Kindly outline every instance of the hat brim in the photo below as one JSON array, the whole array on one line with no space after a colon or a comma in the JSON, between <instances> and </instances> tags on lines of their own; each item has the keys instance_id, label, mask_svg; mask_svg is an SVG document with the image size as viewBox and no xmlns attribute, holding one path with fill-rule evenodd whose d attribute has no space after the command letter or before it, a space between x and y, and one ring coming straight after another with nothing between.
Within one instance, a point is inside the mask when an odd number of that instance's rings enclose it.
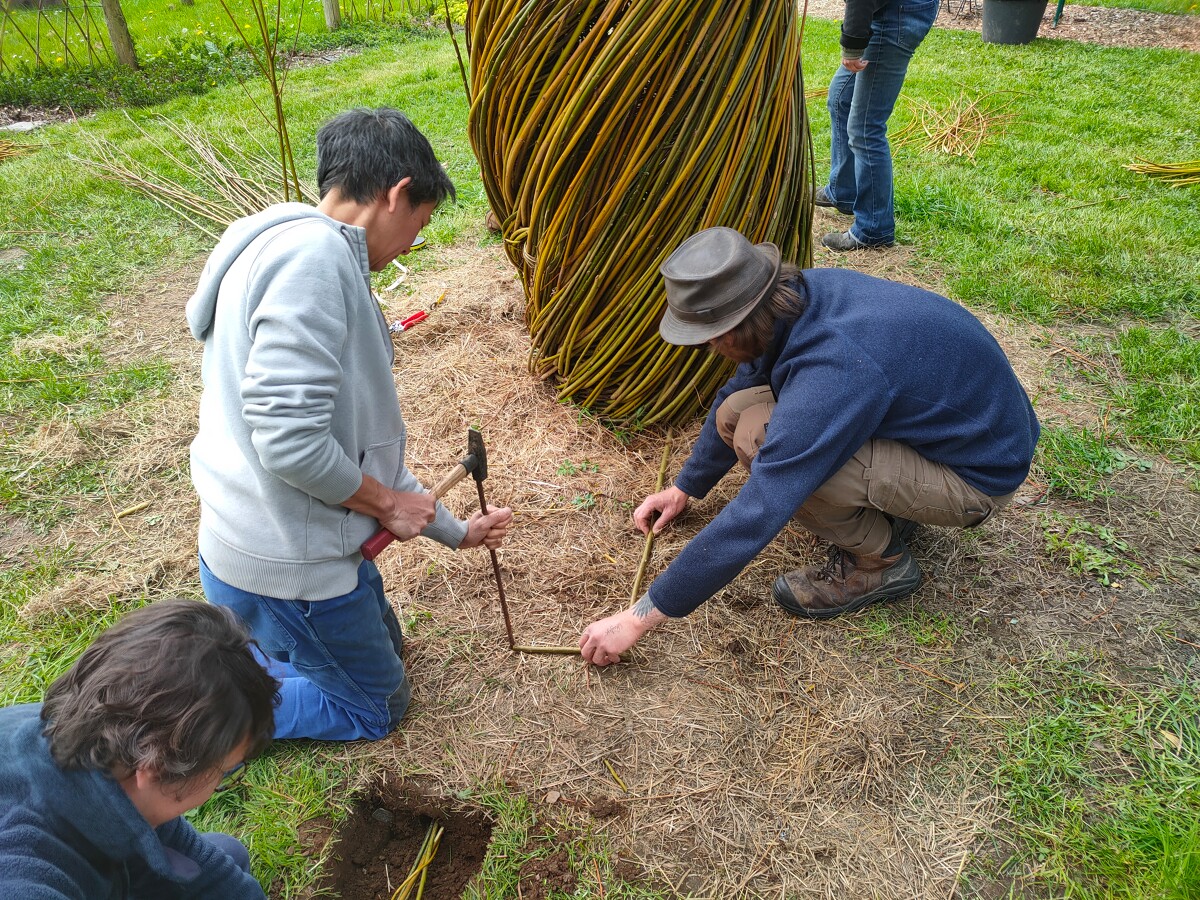
<instances>
[{"instance_id":1,"label":"hat brim","mask_svg":"<svg viewBox=\"0 0 1200 900\"><path fill-rule=\"evenodd\" d=\"M712 323L685 322L678 318L668 304L659 323L659 333L663 340L673 345L686 346L699 346L726 333L745 320L774 289L781 266L781 255L777 246L772 243L755 244L755 249L767 255L773 263L773 274L763 289L744 306Z\"/></svg>"}]
</instances>

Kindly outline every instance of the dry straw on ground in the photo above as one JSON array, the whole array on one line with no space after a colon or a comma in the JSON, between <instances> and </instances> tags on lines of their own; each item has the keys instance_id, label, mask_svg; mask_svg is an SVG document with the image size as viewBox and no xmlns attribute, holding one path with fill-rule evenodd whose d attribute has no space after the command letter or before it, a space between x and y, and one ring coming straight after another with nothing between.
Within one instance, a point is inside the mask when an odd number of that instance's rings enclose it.
<instances>
[{"instance_id":1,"label":"dry straw on ground","mask_svg":"<svg viewBox=\"0 0 1200 900\"><path fill-rule=\"evenodd\" d=\"M356 754L376 770L421 784L432 797L460 797L498 780L534 799L545 822L563 819L604 833L617 854L635 861L652 881L701 898L951 898L971 855L991 852L983 837L1000 819L988 779L975 768L993 760L998 729L1022 714L1021 698L996 683L1068 653L1103 654L1125 670L1162 664L1185 647L1164 637L1162 622L1180 622L1179 594L1195 584L1101 590L1093 581L1070 576L1045 555L1037 514L1022 504L1042 490L1033 484L1013 508L978 532L923 531L913 544L928 581L913 599L882 613L819 624L794 621L773 607L767 589L779 570L819 558L820 550L805 533L789 528L728 588L691 616L647 635L623 665L595 671L575 659L509 653L486 552L455 553L425 541L394 545L379 559L389 591L407 623L406 659L415 690L411 712L389 740L328 750ZM402 294L384 298L391 314L428 307L430 319L396 338L396 379L409 429L409 467L430 485L463 454L467 426L481 425L489 453L488 501L513 505L517 526L500 554L517 640L529 644L571 644L590 620L626 607L644 542L630 524L629 507L654 488L664 433L633 434L625 444L528 376L521 290L497 248L428 248L428 263ZM195 567L196 503L183 473L195 419L197 345L187 337L180 316L196 270L148 289L113 312L119 327L113 350L125 364L133 346L177 361L182 383L170 399L126 407L82 436L92 453L108 458L108 497L78 502L78 514L47 539L28 538L30 547L71 543L88 561L88 574L29 604L30 615L73 604L110 605L129 595L198 594ZM1140 497L1121 533L1151 556L1172 541L1196 542L1199 499L1170 478L1151 472L1121 486ZM1054 337L989 320L1031 389L1060 363ZM737 489L741 477L733 475L656 541L648 577L654 576ZM699 427L696 422L675 434L670 471L675 473ZM478 502L465 484L446 499L463 516ZM1176 532L1141 523L1155 507ZM152 506L118 519L116 514L148 499Z\"/></svg>"},{"instance_id":2,"label":"dry straw on ground","mask_svg":"<svg viewBox=\"0 0 1200 900\"><path fill-rule=\"evenodd\" d=\"M31 150L29 147L7 139L0 139L0 161L23 155Z\"/></svg>"},{"instance_id":3,"label":"dry straw on ground","mask_svg":"<svg viewBox=\"0 0 1200 900\"><path fill-rule=\"evenodd\" d=\"M1168 184L1178 187L1200 184L1200 160L1194 160L1176 163L1158 163L1143 159L1137 157L1137 162L1124 166L1128 169L1163 181Z\"/></svg>"}]
</instances>

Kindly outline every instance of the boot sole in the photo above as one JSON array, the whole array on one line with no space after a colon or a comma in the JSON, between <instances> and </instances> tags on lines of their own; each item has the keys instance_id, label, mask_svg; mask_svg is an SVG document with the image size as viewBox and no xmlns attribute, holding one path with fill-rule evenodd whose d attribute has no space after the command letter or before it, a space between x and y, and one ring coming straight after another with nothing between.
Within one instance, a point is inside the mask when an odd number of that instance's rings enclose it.
<instances>
[{"instance_id":1,"label":"boot sole","mask_svg":"<svg viewBox=\"0 0 1200 900\"><path fill-rule=\"evenodd\" d=\"M772 595L777 604L787 613L796 617L820 620L830 619L855 612L874 604L902 599L911 595L921 586L923 576L914 559L912 566L912 572L908 572L872 593L866 594L842 606L814 610L798 605L783 575L778 576L773 586Z\"/></svg>"}]
</instances>

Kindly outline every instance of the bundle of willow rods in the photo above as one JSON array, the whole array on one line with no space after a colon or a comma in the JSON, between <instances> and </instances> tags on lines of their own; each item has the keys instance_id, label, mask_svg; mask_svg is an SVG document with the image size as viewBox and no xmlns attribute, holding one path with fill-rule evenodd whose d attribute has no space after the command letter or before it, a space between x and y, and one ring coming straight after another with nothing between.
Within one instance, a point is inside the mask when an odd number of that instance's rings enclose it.
<instances>
[{"instance_id":1,"label":"bundle of willow rods","mask_svg":"<svg viewBox=\"0 0 1200 900\"><path fill-rule=\"evenodd\" d=\"M1137 162L1123 166L1132 171L1162 180L1170 185L1178 187L1200 184L1200 160L1194 160L1176 163L1158 163L1136 157Z\"/></svg>"},{"instance_id":2,"label":"bundle of willow rods","mask_svg":"<svg viewBox=\"0 0 1200 900\"><path fill-rule=\"evenodd\" d=\"M558 394L608 421L647 423L685 420L704 408L730 372L731 365L707 352L667 345L656 332L666 299L657 267L688 235L719 224L738 229L754 242L773 241L786 259L806 266L811 261L811 147L803 97L797 7L792 3L731 2L665 3L660 0L475 0L468 6L467 29L472 101L468 129L492 209L502 223L507 254L518 270L526 293L533 373L556 381Z\"/></svg>"}]
</instances>

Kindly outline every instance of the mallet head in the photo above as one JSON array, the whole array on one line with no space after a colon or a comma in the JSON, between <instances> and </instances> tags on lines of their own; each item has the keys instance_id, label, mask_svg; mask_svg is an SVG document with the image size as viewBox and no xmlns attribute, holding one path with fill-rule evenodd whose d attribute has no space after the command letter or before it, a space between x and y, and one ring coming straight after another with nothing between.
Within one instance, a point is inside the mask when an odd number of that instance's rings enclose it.
<instances>
[{"instance_id":1,"label":"mallet head","mask_svg":"<svg viewBox=\"0 0 1200 900\"><path fill-rule=\"evenodd\" d=\"M487 476L487 460L485 447L481 431L473 427L468 430L468 456L475 457L475 464L472 470L472 474L476 481L482 482Z\"/></svg>"}]
</instances>

